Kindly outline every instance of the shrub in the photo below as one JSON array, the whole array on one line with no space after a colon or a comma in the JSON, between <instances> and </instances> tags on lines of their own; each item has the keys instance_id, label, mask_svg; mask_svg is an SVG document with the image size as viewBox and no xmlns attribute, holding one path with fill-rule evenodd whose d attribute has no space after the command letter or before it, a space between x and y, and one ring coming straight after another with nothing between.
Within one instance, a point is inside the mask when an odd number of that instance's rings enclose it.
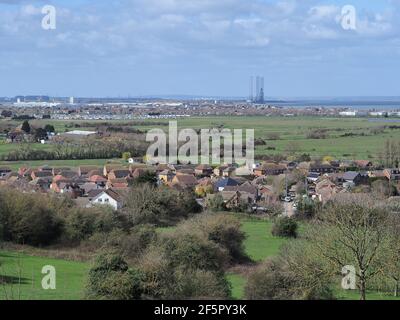
<instances>
[{"instance_id":1,"label":"shrub","mask_svg":"<svg viewBox=\"0 0 400 320\"><path fill-rule=\"evenodd\" d=\"M178 227L177 232L184 233L195 233L199 231L209 240L217 244L226 250L229 254L231 261L241 261L247 258L243 243L246 237L245 233L241 229L241 224L239 220L230 215L222 214L204 214L206 215L199 216L185 222Z\"/></svg>"},{"instance_id":2,"label":"shrub","mask_svg":"<svg viewBox=\"0 0 400 320\"><path fill-rule=\"evenodd\" d=\"M278 237L296 238L297 236L298 223L292 218L286 217L281 217L283 218L278 218L275 222L272 228L272 235Z\"/></svg>"},{"instance_id":3,"label":"shrub","mask_svg":"<svg viewBox=\"0 0 400 320\"><path fill-rule=\"evenodd\" d=\"M101 253L96 259L89 272L86 296L91 299L129 300L136 300L140 299L143 291L142 284L143 275L138 269L129 269L128 265L122 257L123 256L113 253Z\"/></svg>"},{"instance_id":4,"label":"shrub","mask_svg":"<svg viewBox=\"0 0 400 320\"><path fill-rule=\"evenodd\" d=\"M2 190L0 193L0 201L2 204L0 208L0 222L3 226L3 240L33 245L47 245L59 238L62 232L62 222L51 207L47 203L45 196L39 195L16 193L11 190Z\"/></svg>"},{"instance_id":5,"label":"shrub","mask_svg":"<svg viewBox=\"0 0 400 320\"><path fill-rule=\"evenodd\" d=\"M166 226L174 224L183 218L187 218L190 214L199 212L200 207L195 200L193 195L188 192L181 192L165 187L156 188L150 185L146 184L139 187L133 188L126 198L126 207L124 211L131 225L146 224L151 224L159 226Z\"/></svg>"},{"instance_id":6,"label":"shrub","mask_svg":"<svg viewBox=\"0 0 400 320\"><path fill-rule=\"evenodd\" d=\"M335 270L328 264L321 260L319 256L315 254L314 248L308 243L304 241L299 240L291 242L281 250L280 255L273 259L268 260L250 275L245 288L245 296L247 299L258 300L330 300L334 299L331 287L332 282L336 275Z\"/></svg>"}]
</instances>

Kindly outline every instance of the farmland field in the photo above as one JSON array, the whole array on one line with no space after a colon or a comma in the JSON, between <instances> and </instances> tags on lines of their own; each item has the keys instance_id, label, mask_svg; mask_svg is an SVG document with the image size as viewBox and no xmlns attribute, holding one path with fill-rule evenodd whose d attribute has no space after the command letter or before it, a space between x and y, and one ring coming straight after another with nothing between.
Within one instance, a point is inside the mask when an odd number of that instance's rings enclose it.
<instances>
[{"instance_id":1,"label":"farmland field","mask_svg":"<svg viewBox=\"0 0 400 320\"><path fill-rule=\"evenodd\" d=\"M188 128L196 129L222 127L232 129L254 129L256 138L264 139L267 145L260 145L256 147L256 155L270 155L280 153L287 153L288 149L296 146L295 153L308 153L313 156L332 156L338 159L350 158L369 159L375 158L382 149L383 142L387 139L400 137L400 127L394 123L391 129L389 128L391 124L385 119L373 121L367 118L338 118L316 117L280 117L246 116L227 117L223 116L214 116L210 117L194 117L178 119L179 129ZM92 126L108 123L114 125L125 124L132 124L132 127L145 131L157 127L168 130L167 124L169 120L161 119L152 120L122 121L77 121L35 120L31 122L38 126L43 126L47 124L53 124L58 132L62 132L76 128L91 130L95 127L86 128L84 124ZM310 131L324 130L326 136L322 139L311 139L307 137ZM16 147L0 145L0 155ZM52 148L47 146L34 145L35 148ZM146 121L149 125L145 125Z\"/></svg>"}]
</instances>

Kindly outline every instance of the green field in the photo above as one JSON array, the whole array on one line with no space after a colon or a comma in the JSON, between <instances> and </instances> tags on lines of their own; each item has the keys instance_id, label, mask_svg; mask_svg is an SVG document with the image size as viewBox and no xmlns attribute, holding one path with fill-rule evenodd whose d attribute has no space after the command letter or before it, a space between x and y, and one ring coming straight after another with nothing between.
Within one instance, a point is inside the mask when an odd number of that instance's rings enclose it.
<instances>
[{"instance_id":1,"label":"green field","mask_svg":"<svg viewBox=\"0 0 400 320\"><path fill-rule=\"evenodd\" d=\"M84 291L85 281L88 270L88 264L57 259L45 258L30 256L14 252L6 252L0 251L0 300L76 300L84 298ZM41 282L44 276L41 272L43 267L48 265L54 266L56 270L56 290L46 290L42 289Z\"/></svg>"},{"instance_id":2,"label":"green field","mask_svg":"<svg viewBox=\"0 0 400 320\"><path fill-rule=\"evenodd\" d=\"M10 162L8 161L0 161L0 166L6 166L16 170L22 167L35 168L47 165L51 167L76 167L84 165L93 165L97 166L102 167L106 164L113 163L111 164L127 165L127 163L121 160L117 159L113 159L109 160L105 159L88 159L84 160L57 160L21 161Z\"/></svg>"},{"instance_id":3,"label":"green field","mask_svg":"<svg viewBox=\"0 0 400 320\"><path fill-rule=\"evenodd\" d=\"M196 129L222 127L232 129L254 129L256 138L262 138L268 145L256 146L256 155L288 154L288 146L292 149L296 146L295 154L306 153L317 157L332 156L338 159L376 159L383 146L383 142L387 139L399 137L399 129L387 129L375 132L371 130L391 125L395 126L399 123L389 123L384 120L371 122L368 118L339 118L317 117L278 117L256 116L239 116L233 117L219 116L210 117L194 117L178 119L179 129L190 128ZM133 127L144 131L158 127L168 132L168 120L158 119L157 120L119 121L74 121L36 120L31 123L41 127L47 124L53 124L58 132L63 132L75 129L76 124L80 130L93 130L93 127L86 128L84 123L98 124L107 122L114 125L131 123ZM312 130L325 129L327 135L326 139L308 139L307 134ZM0 144L0 155L15 149L19 145L8 145ZM51 145L34 144L33 148L51 149ZM277 140L271 140L271 134L277 135ZM16 125L19 123L10 122ZM145 125L146 121L150 125Z\"/></svg>"},{"instance_id":4,"label":"green field","mask_svg":"<svg viewBox=\"0 0 400 320\"><path fill-rule=\"evenodd\" d=\"M82 299L84 296L84 289L86 276L89 268L89 264L63 260L31 256L14 252L5 252L0 251L0 274L6 281L5 283L0 281L0 300L5 299L63 300ZM247 218L242 218L243 231L248 235L245 244L245 249L248 255L256 262L260 262L269 257L272 257L278 254L280 248L287 240L280 238L273 237L271 234L272 223L270 221ZM40 271L44 265L51 265L55 267L57 272L57 289L53 291L51 290L43 290L41 287L41 280L43 276ZM231 285L232 289L232 298L241 300L244 296L244 289L246 282L246 277L238 273L228 272L227 278ZM347 291L341 290L338 286L335 290L336 297L341 300L359 300L359 295L357 291ZM367 298L371 300L379 300L386 299L390 300L395 298L386 294L375 292L368 292ZM160 232L167 232L174 229L172 228L159 229Z\"/></svg>"}]
</instances>

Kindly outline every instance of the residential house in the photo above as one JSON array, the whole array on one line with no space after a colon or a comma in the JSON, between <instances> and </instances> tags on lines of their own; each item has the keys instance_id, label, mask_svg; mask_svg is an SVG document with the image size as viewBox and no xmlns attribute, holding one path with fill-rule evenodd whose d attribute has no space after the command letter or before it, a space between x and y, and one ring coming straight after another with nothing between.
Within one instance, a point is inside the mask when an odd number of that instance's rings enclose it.
<instances>
[{"instance_id":1,"label":"residential house","mask_svg":"<svg viewBox=\"0 0 400 320\"><path fill-rule=\"evenodd\" d=\"M309 172L319 173L323 174L328 173L332 173L338 170L330 164L324 163L313 163L311 164L310 165Z\"/></svg>"},{"instance_id":2,"label":"residential house","mask_svg":"<svg viewBox=\"0 0 400 320\"><path fill-rule=\"evenodd\" d=\"M366 184L369 182L369 178L367 173L363 173L351 171L347 171L349 172L345 172L339 179L340 182L346 183L351 186L357 186L362 184Z\"/></svg>"},{"instance_id":3,"label":"residential house","mask_svg":"<svg viewBox=\"0 0 400 320\"><path fill-rule=\"evenodd\" d=\"M115 169L111 171L110 171L107 176L109 180L118 179L127 179L131 177L131 174L129 170L127 169Z\"/></svg>"},{"instance_id":4,"label":"residential house","mask_svg":"<svg viewBox=\"0 0 400 320\"><path fill-rule=\"evenodd\" d=\"M354 162L357 167L361 170L365 170L367 171L372 169L373 167L373 163L371 161L367 160L355 160Z\"/></svg>"},{"instance_id":5,"label":"residential house","mask_svg":"<svg viewBox=\"0 0 400 320\"><path fill-rule=\"evenodd\" d=\"M0 177L4 177L11 172L12 172L12 169L9 167L0 167Z\"/></svg>"},{"instance_id":6,"label":"residential house","mask_svg":"<svg viewBox=\"0 0 400 320\"><path fill-rule=\"evenodd\" d=\"M108 177L109 173L114 170L126 170L126 168L125 168L120 165L112 165L108 164L110 165L105 165L103 169L103 175L106 177Z\"/></svg>"},{"instance_id":7,"label":"residential house","mask_svg":"<svg viewBox=\"0 0 400 320\"><path fill-rule=\"evenodd\" d=\"M254 204L259 198L259 191L257 187L253 185L249 182L246 182L242 184L237 186L226 186L223 191L239 191L242 195L246 195L249 199L251 199Z\"/></svg>"},{"instance_id":8,"label":"residential house","mask_svg":"<svg viewBox=\"0 0 400 320\"><path fill-rule=\"evenodd\" d=\"M394 169L385 169L384 172L385 176L391 181L398 182L400 182L400 169L396 168Z\"/></svg>"},{"instance_id":9,"label":"residential house","mask_svg":"<svg viewBox=\"0 0 400 320\"><path fill-rule=\"evenodd\" d=\"M36 170L32 170L31 175L31 179L34 180L38 179L39 178L52 178L53 176L52 172L50 171L45 170L45 171Z\"/></svg>"},{"instance_id":10,"label":"residential house","mask_svg":"<svg viewBox=\"0 0 400 320\"><path fill-rule=\"evenodd\" d=\"M103 190L100 192L90 200L91 205L107 205L111 206L114 210L118 210L122 208L123 203L122 198L119 193L112 189L106 189L108 190Z\"/></svg>"},{"instance_id":11,"label":"residential house","mask_svg":"<svg viewBox=\"0 0 400 320\"><path fill-rule=\"evenodd\" d=\"M158 173L158 180L165 184L166 184L170 183L173 179L175 175L171 170L167 169Z\"/></svg>"},{"instance_id":12,"label":"residential house","mask_svg":"<svg viewBox=\"0 0 400 320\"><path fill-rule=\"evenodd\" d=\"M171 182L171 186L176 187L184 188L185 189L189 188L193 188L197 185L198 181L197 180L193 175L187 174L176 174L174 178L173 178Z\"/></svg>"},{"instance_id":13,"label":"residential house","mask_svg":"<svg viewBox=\"0 0 400 320\"><path fill-rule=\"evenodd\" d=\"M231 178L223 178L219 180L215 183L214 189L217 191L225 191L223 190L227 187L235 187L239 185L239 183L235 180Z\"/></svg>"},{"instance_id":14,"label":"residential house","mask_svg":"<svg viewBox=\"0 0 400 320\"><path fill-rule=\"evenodd\" d=\"M194 172L196 176L200 176L204 177L207 176L211 176L213 172L213 168L212 167L208 165L203 165L203 164L196 167Z\"/></svg>"},{"instance_id":15,"label":"residential house","mask_svg":"<svg viewBox=\"0 0 400 320\"><path fill-rule=\"evenodd\" d=\"M269 176L267 175L273 176L283 174L287 171L287 166L283 164L268 163L264 163L261 167L257 168L254 170L254 174L257 176Z\"/></svg>"},{"instance_id":16,"label":"residential house","mask_svg":"<svg viewBox=\"0 0 400 320\"><path fill-rule=\"evenodd\" d=\"M316 172L310 172L307 176L307 181L310 183L316 183L319 179L321 176L321 174Z\"/></svg>"},{"instance_id":17,"label":"residential house","mask_svg":"<svg viewBox=\"0 0 400 320\"><path fill-rule=\"evenodd\" d=\"M254 203L254 199L247 194L246 192L232 191L223 191L220 193L224 201L226 208L231 209L239 208L240 206L245 205L250 205Z\"/></svg>"},{"instance_id":18,"label":"residential house","mask_svg":"<svg viewBox=\"0 0 400 320\"><path fill-rule=\"evenodd\" d=\"M52 182L52 177L39 177L41 178L36 178L29 182L29 186L34 190L38 192L48 192L50 189Z\"/></svg>"},{"instance_id":19,"label":"residential house","mask_svg":"<svg viewBox=\"0 0 400 320\"><path fill-rule=\"evenodd\" d=\"M109 179L106 184L106 189L123 190L125 190L129 188L129 183L128 179L123 178L121 179Z\"/></svg>"},{"instance_id":20,"label":"residential house","mask_svg":"<svg viewBox=\"0 0 400 320\"><path fill-rule=\"evenodd\" d=\"M105 187L108 180L104 177L101 175L93 175L88 178L88 181L91 183L97 184L95 185L100 188L104 188Z\"/></svg>"},{"instance_id":21,"label":"residential house","mask_svg":"<svg viewBox=\"0 0 400 320\"><path fill-rule=\"evenodd\" d=\"M328 179L321 180L323 181L318 182L316 186L315 191L317 197L320 202L325 203L333 199L338 193L342 191L342 189L338 188L335 183Z\"/></svg>"},{"instance_id":22,"label":"residential house","mask_svg":"<svg viewBox=\"0 0 400 320\"><path fill-rule=\"evenodd\" d=\"M102 170L101 169L101 168L96 166L92 166L88 165L89 166L79 166L78 169L78 175L81 176L89 176L89 173L95 171L97 172Z\"/></svg>"}]
</instances>

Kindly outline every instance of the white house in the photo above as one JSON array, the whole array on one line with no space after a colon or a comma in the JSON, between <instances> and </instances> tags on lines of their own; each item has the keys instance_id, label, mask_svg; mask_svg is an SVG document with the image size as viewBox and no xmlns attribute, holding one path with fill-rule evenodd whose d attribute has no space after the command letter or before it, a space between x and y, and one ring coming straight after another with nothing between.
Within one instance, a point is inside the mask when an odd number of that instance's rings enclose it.
<instances>
[{"instance_id":1,"label":"white house","mask_svg":"<svg viewBox=\"0 0 400 320\"><path fill-rule=\"evenodd\" d=\"M90 204L91 206L96 205L107 205L111 206L114 210L119 210L122 206L122 200L119 194L112 190L113 189L108 189L101 192L97 195L91 199Z\"/></svg>"}]
</instances>

